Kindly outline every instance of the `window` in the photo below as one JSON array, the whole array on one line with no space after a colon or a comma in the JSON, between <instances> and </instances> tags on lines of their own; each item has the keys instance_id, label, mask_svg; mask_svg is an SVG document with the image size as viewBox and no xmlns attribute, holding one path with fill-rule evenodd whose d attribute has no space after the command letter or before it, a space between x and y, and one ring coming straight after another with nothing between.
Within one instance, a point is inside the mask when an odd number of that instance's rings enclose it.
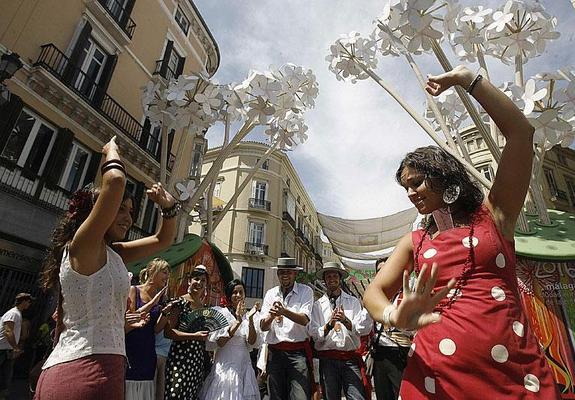
<instances>
[{"instance_id":1,"label":"window","mask_svg":"<svg viewBox=\"0 0 575 400\"><path fill-rule=\"evenodd\" d=\"M106 0L106 8L115 19L117 21L121 21L130 16L126 14L126 8L128 0Z\"/></svg>"},{"instance_id":2,"label":"window","mask_svg":"<svg viewBox=\"0 0 575 400\"><path fill-rule=\"evenodd\" d=\"M187 35L189 30L190 25L190 21L189 20L183 12L179 6L176 11L175 18L176 21L178 25L182 30L185 35Z\"/></svg>"},{"instance_id":3,"label":"window","mask_svg":"<svg viewBox=\"0 0 575 400\"><path fill-rule=\"evenodd\" d=\"M544 171L548 186L552 196L556 196L558 189L554 175L553 171L550 169L544 168Z\"/></svg>"},{"instance_id":4,"label":"window","mask_svg":"<svg viewBox=\"0 0 575 400\"><path fill-rule=\"evenodd\" d=\"M135 198L136 196L136 190L137 186L136 184L131 178L127 177L126 183L125 190L128 194L129 192L131 196ZM136 207L135 203L134 206L135 207Z\"/></svg>"},{"instance_id":5,"label":"window","mask_svg":"<svg viewBox=\"0 0 575 400\"><path fill-rule=\"evenodd\" d=\"M161 126L154 126L150 131L146 147L146 149L150 154L154 154L155 155L159 154L160 148L161 130Z\"/></svg>"},{"instance_id":6,"label":"window","mask_svg":"<svg viewBox=\"0 0 575 400\"><path fill-rule=\"evenodd\" d=\"M145 207L145 211L143 215L141 227L144 231L149 232L155 232L156 228L157 220L157 214L158 206L152 201L147 197L146 198Z\"/></svg>"},{"instance_id":7,"label":"window","mask_svg":"<svg viewBox=\"0 0 575 400\"><path fill-rule=\"evenodd\" d=\"M193 150L190 171L190 175L189 173L190 178L200 178L201 174L202 160L204 151L204 142L200 143L196 143Z\"/></svg>"},{"instance_id":8,"label":"window","mask_svg":"<svg viewBox=\"0 0 575 400\"><path fill-rule=\"evenodd\" d=\"M72 142L72 148L67 159L61 181L60 182L60 186L71 192L75 192L79 188L83 186L84 179L88 168L91 157L91 153L87 148L76 142Z\"/></svg>"},{"instance_id":9,"label":"window","mask_svg":"<svg viewBox=\"0 0 575 400\"><path fill-rule=\"evenodd\" d=\"M221 194L221 188L223 181L223 179L218 179L214 187L213 196L219 198L220 198Z\"/></svg>"},{"instance_id":10,"label":"window","mask_svg":"<svg viewBox=\"0 0 575 400\"><path fill-rule=\"evenodd\" d=\"M493 179L493 171L490 165L487 165L483 166L479 166L478 169L479 172L484 175L487 180L492 181Z\"/></svg>"},{"instance_id":11,"label":"window","mask_svg":"<svg viewBox=\"0 0 575 400\"><path fill-rule=\"evenodd\" d=\"M263 298L264 278L265 271L262 269L256 268L242 267L242 279L246 286L246 297L257 298Z\"/></svg>"},{"instance_id":12,"label":"window","mask_svg":"<svg viewBox=\"0 0 575 400\"><path fill-rule=\"evenodd\" d=\"M56 136L56 129L28 110L23 110L2 151L1 156L15 163L19 166L37 175L41 175L45 166Z\"/></svg>"},{"instance_id":13,"label":"window","mask_svg":"<svg viewBox=\"0 0 575 400\"><path fill-rule=\"evenodd\" d=\"M575 206L575 181L570 178L566 177L565 178L565 179L567 186L572 205Z\"/></svg>"},{"instance_id":14,"label":"window","mask_svg":"<svg viewBox=\"0 0 575 400\"><path fill-rule=\"evenodd\" d=\"M174 43L172 40L168 40L166 45L162 59L157 61L156 65L156 69L153 74L158 74L167 80L174 79L182 74L185 61L185 58L178 53L174 47Z\"/></svg>"},{"instance_id":15,"label":"window","mask_svg":"<svg viewBox=\"0 0 575 400\"><path fill-rule=\"evenodd\" d=\"M477 138L476 141L476 145L477 149L480 149L484 147L484 145L483 138Z\"/></svg>"},{"instance_id":16,"label":"window","mask_svg":"<svg viewBox=\"0 0 575 400\"><path fill-rule=\"evenodd\" d=\"M264 231L265 225L264 223L254 222L250 222L248 239L250 244L260 245L264 244Z\"/></svg>"},{"instance_id":17,"label":"window","mask_svg":"<svg viewBox=\"0 0 575 400\"><path fill-rule=\"evenodd\" d=\"M266 160L262 163L261 168L261 169L266 170L270 169L269 168L269 160ZM256 161L256 165L260 160L260 158L257 158Z\"/></svg>"},{"instance_id":18,"label":"window","mask_svg":"<svg viewBox=\"0 0 575 400\"><path fill-rule=\"evenodd\" d=\"M77 65L80 67L80 72L74 84L74 88L87 98L93 100L99 85L108 56L104 50L98 45L91 36L86 42L80 54L80 57Z\"/></svg>"},{"instance_id":19,"label":"window","mask_svg":"<svg viewBox=\"0 0 575 400\"><path fill-rule=\"evenodd\" d=\"M254 185L253 196L256 200L265 201L266 197L267 185L267 183L262 181L255 181Z\"/></svg>"}]
</instances>

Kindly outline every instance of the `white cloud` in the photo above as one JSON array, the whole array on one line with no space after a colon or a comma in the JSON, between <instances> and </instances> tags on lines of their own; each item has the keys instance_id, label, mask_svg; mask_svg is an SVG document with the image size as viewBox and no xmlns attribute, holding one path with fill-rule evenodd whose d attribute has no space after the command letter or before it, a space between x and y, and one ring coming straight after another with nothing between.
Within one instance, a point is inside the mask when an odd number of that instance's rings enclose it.
<instances>
[{"instance_id":1,"label":"white cloud","mask_svg":"<svg viewBox=\"0 0 575 400\"><path fill-rule=\"evenodd\" d=\"M375 217L399 211L410 206L402 188L395 183L394 175L398 164L405 153L419 146L433 143L423 131L387 93L371 80L360 82L354 85L337 81L327 68L325 58L330 44L342 34L355 30L367 35L371 30L372 22L382 10L383 2L379 0L346 1L342 0L238 1L196 0L196 4L217 42L221 52L221 64L215 78L221 82L238 82L244 79L250 69L265 69L271 64L278 66L289 61L313 69L320 85L320 92L315 109L309 111L306 115L310 136L308 142L298 147L289 155L316 206L318 211L348 218ZM572 49L575 25L575 13L569 2L541 1L550 13L559 17L560 40L550 44L545 55L530 62L526 68L526 76L545 70L554 70L566 64L574 64ZM400 92L408 102L418 110L423 111L424 96L407 64L401 59L380 58L379 74ZM429 56L417 58L424 73L441 73L439 65ZM497 82L512 79L512 71L491 63L495 68L491 72ZM209 132L210 146L216 145L221 134L221 127ZM480 4L492 7L498 7L503 1L474 2L465 0L464 5Z\"/></svg>"}]
</instances>

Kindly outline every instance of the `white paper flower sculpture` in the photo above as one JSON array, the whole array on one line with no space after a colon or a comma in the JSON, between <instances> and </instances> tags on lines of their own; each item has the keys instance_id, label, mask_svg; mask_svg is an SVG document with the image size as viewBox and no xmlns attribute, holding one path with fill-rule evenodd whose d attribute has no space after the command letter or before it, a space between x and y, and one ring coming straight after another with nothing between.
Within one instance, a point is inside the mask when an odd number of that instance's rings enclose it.
<instances>
[{"instance_id":1,"label":"white paper flower sculpture","mask_svg":"<svg viewBox=\"0 0 575 400\"><path fill-rule=\"evenodd\" d=\"M534 79L530 79L526 82L522 99L524 103L524 107L523 111L526 116L532 113L535 107L535 102L542 100L546 96L547 92L547 88L542 88L537 90L536 86L536 82Z\"/></svg>"},{"instance_id":2,"label":"white paper flower sculpture","mask_svg":"<svg viewBox=\"0 0 575 400\"><path fill-rule=\"evenodd\" d=\"M504 62L509 64L513 61L517 62L518 55L522 63L526 63L529 59L542 54L548 41L557 39L560 35L555 30L557 23L557 19L547 14L541 4L534 2L525 2L518 0L509 0L504 6L493 14L494 21L487 26L486 39L501 48L494 54Z\"/></svg>"},{"instance_id":3,"label":"white paper flower sculpture","mask_svg":"<svg viewBox=\"0 0 575 400\"><path fill-rule=\"evenodd\" d=\"M369 75L356 63L359 62L369 69L373 69L377 67L377 62L375 44L374 40L361 37L358 32L352 32L348 35L344 35L330 46L330 53L325 59L330 63L329 70L333 72L338 80L348 80L354 83L358 80L368 79Z\"/></svg>"},{"instance_id":4,"label":"white paper flower sculpture","mask_svg":"<svg viewBox=\"0 0 575 400\"><path fill-rule=\"evenodd\" d=\"M454 133L460 129L468 117L467 111L454 89L448 89L439 95L435 100L441 114L450 130ZM425 115L426 119L432 123L436 131L441 131L441 128L432 111L428 102Z\"/></svg>"},{"instance_id":5,"label":"white paper flower sculpture","mask_svg":"<svg viewBox=\"0 0 575 400\"><path fill-rule=\"evenodd\" d=\"M175 186L179 193L179 200L183 202L187 201L190 197L192 197L195 192L196 188L196 184L194 180L190 180L186 182L178 182Z\"/></svg>"}]
</instances>

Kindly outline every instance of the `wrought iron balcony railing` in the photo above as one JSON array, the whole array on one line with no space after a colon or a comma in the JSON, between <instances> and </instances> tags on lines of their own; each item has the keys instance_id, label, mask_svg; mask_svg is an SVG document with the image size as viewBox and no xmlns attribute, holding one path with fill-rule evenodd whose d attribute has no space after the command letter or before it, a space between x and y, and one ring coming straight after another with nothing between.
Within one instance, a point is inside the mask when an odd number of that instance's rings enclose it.
<instances>
[{"instance_id":1,"label":"wrought iron balcony railing","mask_svg":"<svg viewBox=\"0 0 575 400\"><path fill-rule=\"evenodd\" d=\"M71 63L69 58L52 43L41 46L41 54L33 66L40 66L45 69L83 99L100 114L136 144L158 161L160 160L160 139L148 134L143 138L143 127L137 120L106 92L104 87L94 79L86 74L79 66ZM175 156L170 153L168 163L168 171L172 168Z\"/></svg>"},{"instance_id":2,"label":"wrought iron balcony railing","mask_svg":"<svg viewBox=\"0 0 575 400\"><path fill-rule=\"evenodd\" d=\"M134 20L130 17L129 12L125 7L125 3L118 0L98 0L98 1L118 25L126 34L130 39L133 37L133 34L136 27Z\"/></svg>"},{"instance_id":3,"label":"wrought iron balcony railing","mask_svg":"<svg viewBox=\"0 0 575 400\"><path fill-rule=\"evenodd\" d=\"M254 198L250 198L249 201L249 208L258 209L260 210L271 211L271 202L263 199Z\"/></svg>"},{"instance_id":4,"label":"wrought iron balcony railing","mask_svg":"<svg viewBox=\"0 0 575 400\"><path fill-rule=\"evenodd\" d=\"M246 254L255 255L268 255L268 245L267 245L260 243L256 243L246 242L245 245L245 252Z\"/></svg>"}]
</instances>

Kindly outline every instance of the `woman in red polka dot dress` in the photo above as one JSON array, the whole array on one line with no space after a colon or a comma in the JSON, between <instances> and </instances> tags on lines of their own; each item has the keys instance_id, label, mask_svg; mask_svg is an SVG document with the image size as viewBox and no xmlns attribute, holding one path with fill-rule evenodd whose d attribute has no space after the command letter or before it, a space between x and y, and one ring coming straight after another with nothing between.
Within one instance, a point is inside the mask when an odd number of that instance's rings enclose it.
<instances>
[{"instance_id":1,"label":"woman in red polka dot dress","mask_svg":"<svg viewBox=\"0 0 575 400\"><path fill-rule=\"evenodd\" d=\"M481 190L470 179L461 163L447 152L433 146L418 149L406 156L400 165L396 177L419 212L426 215L422 228L403 237L364 295L365 306L375 320L382 322L384 326L419 330L410 351L400 390L402 400L429 399L514 399L559 399L558 393L550 370L529 324L519 298L515 269L514 228L529 185L533 150L533 128L518 108L500 91L480 76L476 76L465 67L457 67L452 71L429 79L426 90L434 96L455 85L463 86L478 101L495 122L506 140L495 180L488 196L484 199ZM388 301L403 284L403 301L396 307ZM414 270L418 277L413 287L409 288L409 275Z\"/></svg>"}]
</instances>

